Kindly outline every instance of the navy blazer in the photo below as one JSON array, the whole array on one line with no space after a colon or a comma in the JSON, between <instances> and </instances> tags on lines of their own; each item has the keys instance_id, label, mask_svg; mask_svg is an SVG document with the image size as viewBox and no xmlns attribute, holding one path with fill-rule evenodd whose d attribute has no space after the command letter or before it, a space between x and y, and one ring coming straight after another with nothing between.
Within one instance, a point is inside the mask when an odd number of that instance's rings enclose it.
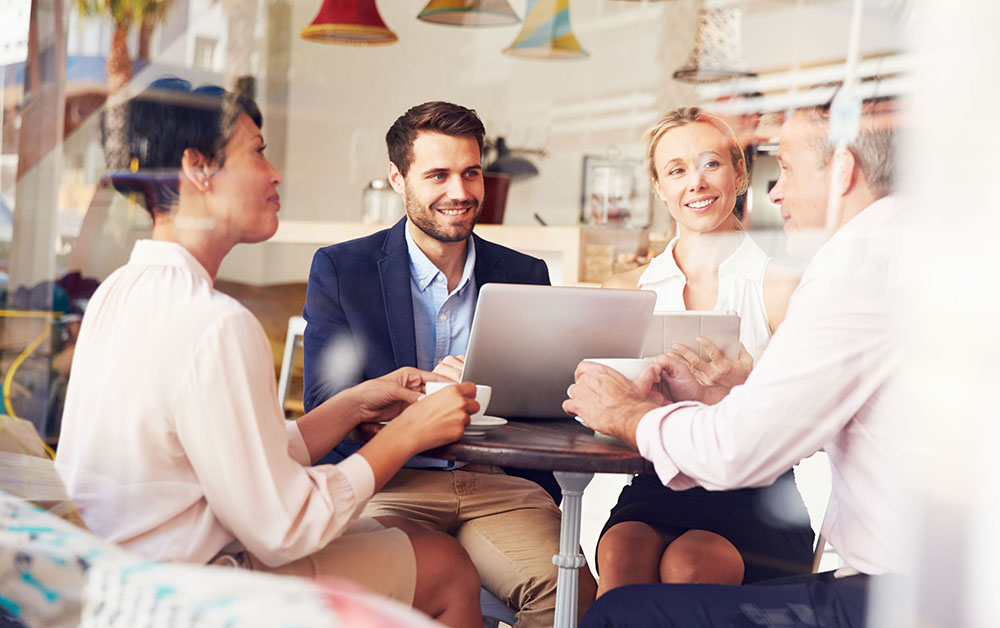
<instances>
[{"instance_id":1,"label":"navy blazer","mask_svg":"<svg viewBox=\"0 0 1000 628\"><path fill-rule=\"evenodd\" d=\"M390 228L365 237L319 249L314 256L310 272L303 316L308 322L304 333L304 408L309 411L341 390L405 366L417 366L416 345L410 284L410 261L404 233L406 222L405 217ZM551 284L544 261L487 241L473 234L476 257L475 270L476 290L489 282L546 285Z\"/></svg>"}]
</instances>

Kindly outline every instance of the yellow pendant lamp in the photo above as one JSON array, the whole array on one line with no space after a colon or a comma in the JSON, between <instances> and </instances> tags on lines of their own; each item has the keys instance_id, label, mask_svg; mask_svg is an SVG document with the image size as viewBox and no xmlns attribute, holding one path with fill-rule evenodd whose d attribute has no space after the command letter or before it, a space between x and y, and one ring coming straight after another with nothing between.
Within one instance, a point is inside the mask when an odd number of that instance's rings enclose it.
<instances>
[{"instance_id":1,"label":"yellow pendant lamp","mask_svg":"<svg viewBox=\"0 0 1000 628\"><path fill-rule=\"evenodd\" d=\"M528 0L527 9L522 28L516 40L502 52L507 54L537 58L568 59L586 58L590 55L582 47L571 30L569 11L569 0Z\"/></svg>"},{"instance_id":2,"label":"yellow pendant lamp","mask_svg":"<svg viewBox=\"0 0 1000 628\"><path fill-rule=\"evenodd\" d=\"M430 0L417 17L424 21L441 24L461 26L497 26L514 24L520 21L517 15L506 0Z\"/></svg>"},{"instance_id":3,"label":"yellow pendant lamp","mask_svg":"<svg viewBox=\"0 0 1000 628\"><path fill-rule=\"evenodd\" d=\"M324 43L355 45L376 45L392 43L398 40L397 35L387 27L379 14L374 0L324 0L319 12L311 24L301 31L301 37L308 40Z\"/></svg>"}]
</instances>

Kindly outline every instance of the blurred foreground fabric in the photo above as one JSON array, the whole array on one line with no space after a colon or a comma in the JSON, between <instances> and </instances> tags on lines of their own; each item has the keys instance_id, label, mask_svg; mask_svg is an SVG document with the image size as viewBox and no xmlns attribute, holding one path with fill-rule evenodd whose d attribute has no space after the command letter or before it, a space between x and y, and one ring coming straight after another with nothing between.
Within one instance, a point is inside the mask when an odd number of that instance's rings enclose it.
<instances>
[{"instance_id":1,"label":"blurred foreground fabric","mask_svg":"<svg viewBox=\"0 0 1000 628\"><path fill-rule=\"evenodd\" d=\"M377 628L431 628L441 625L404 605L376 595L346 581L334 579L316 581L225 567L156 562L142 559L89 533L79 522L79 518L40 439L29 422L0 415L0 625L54 628L138 628L171 626L197 628L321 628L354 627Z\"/></svg>"}]
</instances>

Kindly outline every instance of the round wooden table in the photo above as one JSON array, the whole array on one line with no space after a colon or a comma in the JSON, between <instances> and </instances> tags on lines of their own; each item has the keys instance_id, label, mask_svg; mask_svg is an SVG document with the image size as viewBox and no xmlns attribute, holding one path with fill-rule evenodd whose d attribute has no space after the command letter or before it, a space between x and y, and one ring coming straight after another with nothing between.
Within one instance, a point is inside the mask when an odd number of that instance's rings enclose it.
<instances>
[{"instance_id":1,"label":"round wooden table","mask_svg":"<svg viewBox=\"0 0 1000 628\"><path fill-rule=\"evenodd\" d=\"M579 552L582 502L583 493L595 473L653 473L652 464L642 458L636 450L616 438L597 434L572 418L548 420L512 420L503 426L487 430L480 435L472 435L470 430L457 442L425 452L424 455L450 460L541 470L552 470L562 490L560 552L552 558L558 569L555 628L573 628L577 625L578 569L586 565L585 557ZM355 430L360 441L368 441L384 426L379 424L362 424Z\"/></svg>"},{"instance_id":2,"label":"round wooden table","mask_svg":"<svg viewBox=\"0 0 1000 628\"><path fill-rule=\"evenodd\" d=\"M459 441L422 454L443 459L542 470L633 474L654 472L651 463L643 459L635 449L615 438L595 433L575 420L567 418L547 420L511 420L505 425L485 431L482 436L466 435ZM382 424L364 423L357 428L361 441L367 441L382 428Z\"/></svg>"}]
</instances>

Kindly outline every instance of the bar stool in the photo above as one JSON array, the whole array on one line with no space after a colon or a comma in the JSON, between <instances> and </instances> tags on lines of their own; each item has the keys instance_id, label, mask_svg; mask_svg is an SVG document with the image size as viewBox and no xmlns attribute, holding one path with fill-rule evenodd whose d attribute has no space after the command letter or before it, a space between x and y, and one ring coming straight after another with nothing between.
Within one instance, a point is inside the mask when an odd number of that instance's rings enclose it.
<instances>
[{"instance_id":1,"label":"bar stool","mask_svg":"<svg viewBox=\"0 0 1000 628\"><path fill-rule=\"evenodd\" d=\"M500 621L512 626L515 624L515 611L506 605L483 587L480 593L480 601L483 618L483 622L484 628L499 628Z\"/></svg>"}]
</instances>

